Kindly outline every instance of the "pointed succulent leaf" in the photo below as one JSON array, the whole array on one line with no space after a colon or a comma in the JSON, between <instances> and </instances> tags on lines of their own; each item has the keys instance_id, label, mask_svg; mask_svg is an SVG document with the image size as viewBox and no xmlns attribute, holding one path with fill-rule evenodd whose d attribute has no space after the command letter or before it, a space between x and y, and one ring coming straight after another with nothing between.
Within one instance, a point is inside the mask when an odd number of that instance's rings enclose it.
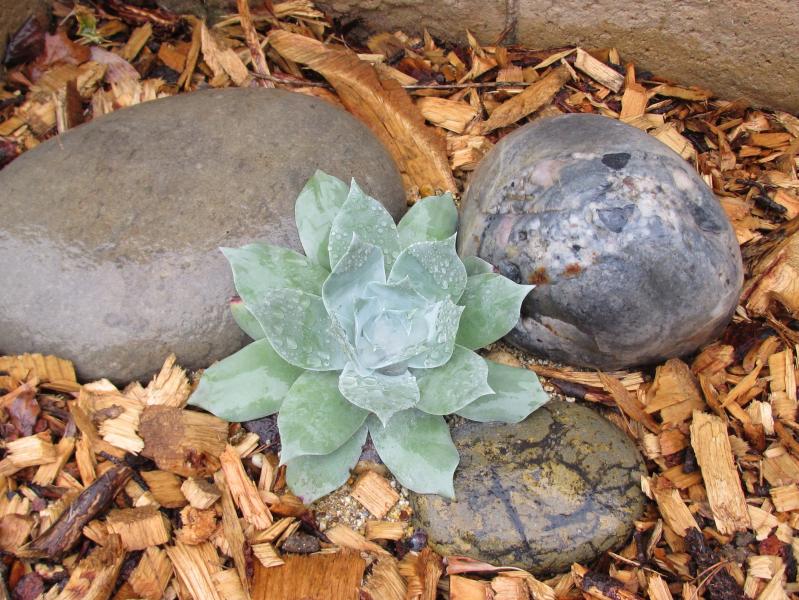
<instances>
[{"instance_id":1,"label":"pointed succulent leaf","mask_svg":"<svg viewBox=\"0 0 799 600\"><path fill-rule=\"evenodd\" d=\"M402 251L394 264L388 279L390 284L407 278L411 286L420 294L431 301L438 301L448 297L454 302L458 301L464 290L467 279L466 270L455 249L455 237L452 236L446 240L415 243Z\"/></svg>"},{"instance_id":2,"label":"pointed succulent leaf","mask_svg":"<svg viewBox=\"0 0 799 600\"><path fill-rule=\"evenodd\" d=\"M493 265L482 259L476 256L470 256L463 259L467 274L469 276L485 273L493 273L494 271Z\"/></svg>"},{"instance_id":3,"label":"pointed succulent leaf","mask_svg":"<svg viewBox=\"0 0 799 600\"><path fill-rule=\"evenodd\" d=\"M404 280L396 283L388 284L373 282L367 285L363 297L355 301L355 334L353 342L357 357L356 363L362 368L377 369L398 364L427 350L434 314L427 300L416 292L410 285L408 281Z\"/></svg>"},{"instance_id":4,"label":"pointed succulent leaf","mask_svg":"<svg viewBox=\"0 0 799 600\"><path fill-rule=\"evenodd\" d=\"M396 414L385 427L371 414L368 420L369 430L376 449L381 459L401 484L417 493L426 494L437 494L454 499L453 475L459 461L459 454L451 438L449 428L443 417L425 413L416 409L409 409Z\"/></svg>"},{"instance_id":5,"label":"pointed succulent leaf","mask_svg":"<svg viewBox=\"0 0 799 600\"><path fill-rule=\"evenodd\" d=\"M346 252L350 245L353 235L356 234L362 241L376 245L383 251L386 269L387 273L399 253L399 238L396 226L391 216L379 202L365 194L353 179L348 197L332 224L328 247L331 266L335 267L336 263Z\"/></svg>"},{"instance_id":6,"label":"pointed succulent leaf","mask_svg":"<svg viewBox=\"0 0 799 600\"><path fill-rule=\"evenodd\" d=\"M276 353L267 340L263 339L252 343L230 356L206 369L195 392L189 397L189 403L202 408L225 420L235 422L257 419L277 412L289 390L303 370L286 362Z\"/></svg>"},{"instance_id":7,"label":"pointed succulent leaf","mask_svg":"<svg viewBox=\"0 0 799 600\"><path fill-rule=\"evenodd\" d=\"M322 371L342 369L346 361L345 352L341 340L333 331L334 325L326 311L321 297L292 289L267 290L255 304L248 303L248 307L261 325L271 345L285 360L294 365L309 370Z\"/></svg>"},{"instance_id":8,"label":"pointed succulent leaf","mask_svg":"<svg viewBox=\"0 0 799 600\"><path fill-rule=\"evenodd\" d=\"M419 390L414 375L407 370L395 375L389 375L374 371L362 375L352 364L348 364L344 369L339 378L339 389L343 396L352 403L377 415L381 422L386 423L397 412L413 406L419 401Z\"/></svg>"},{"instance_id":9,"label":"pointed succulent leaf","mask_svg":"<svg viewBox=\"0 0 799 600\"><path fill-rule=\"evenodd\" d=\"M331 266L328 251L328 244L332 222L347 198L350 188L342 181L318 169L305 186L298 197L295 206L295 218L302 246L308 258L326 269L330 270Z\"/></svg>"},{"instance_id":10,"label":"pointed succulent leaf","mask_svg":"<svg viewBox=\"0 0 799 600\"><path fill-rule=\"evenodd\" d=\"M481 348L501 338L514 328L520 317L521 303L534 286L519 285L501 275L490 273L485 273L472 276L468 278L465 290L459 302L465 309L461 317L457 338L457 343L470 349Z\"/></svg>"},{"instance_id":11,"label":"pointed succulent leaf","mask_svg":"<svg viewBox=\"0 0 799 600\"><path fill-rule=\"evenodd\" d=\"M433 324L430 336L430 343L424 352L415 356L409 360L408 366L413 368L428 369L439 367L449 361L453 353L460 320L464 307L455 304L448 298L430 308L430 312L433 318Z\"/></svg>"},{"instance_id":12,"label":"pointed succulent leaf","mask_svg":"<svg viewBox=\"0 0 799 600\"><path fill-rule=\"evenodd\" d=\"M284 400L278 416L278 426L282 445L281 460L283 464L298 456L309 455L325 455L335 451L348 441L363 424L368 414L365 410L353 405L338 390L338 373L305 371L294 383L289 390Z\"/></svg>"},{"instance_id":13,"label":"pointed succulent leaf","mask_svg":"<svg viewBox=\"0 0 799 600\"><path fill-rule=\"evenodd\" d=\"M357 358L356 363L363 368L378 369L411 360L410 366L430 368L442 364L448 360L454 346L459 318L463 308L456 305L448 298L431 305L428 301L411 288L407 279L393 284L369 284L365 297L356 301L356 333L354 342Z\"/></svg>"},{"instance_id":14,"label":"pointed succulent leaf","mask_svg":"<svg viewBox=\"0 0 799 600\"><path fill-rule=\"evenodd\" d=\"M310 261L304 256L289 249L262 243L254 243L238 248L220 248L232 267L235 287L239 295L248 306L257 301L266 291L274 289L294 289L314 294L320 294L322 285L329 274L327 270Z\"/></svg>"},{"instance_id":15,"label":"pointed succulent leaf","mask_svg":"<svg viewBox=\"0 0 799 600\"><path fill-rule=\"evenodd\" d=\"M401 247L406 248L412 244L419 242L444 240L455 234L457 228L458 214L451 193L447 193L440 195L423 198L412 206L399 222L398 229Z\"/></svg>"},{"instance_id":16,"label":"pointed succulent leaf","mask_svg":"<svg viewBox=\"0 0 799 600\"><path fill-rule=\"evenodd\" d=\"M250 337L254 340L264 339L265 334L260 324L252 314L240 298L237 298L230 302L230 309L234 320L241 329Z\"/></svg>"},{"instance_id":17,"label":"pointed succulent leaf","mask_svg":"<svg viewBox=\"0 0 799 600\"><path fill-rule=\"evenodd\" d=\"M322 296L325 307L330 315L334 316L341 325L350 339L354 339L355 317L355 301L364 295L367 287L371 282L385 283L386 278L385 274L383 253L378 246L364 242L355 234L347 251L338 262L333 271L323 285Z\"/></svg>"},{"instance_id":18,"label":"pointed succulent leaf","mask_svg":"<svg viewBox=\"0 0 799 600\"><path fill-rule=\"evenodd\" d=\"M416 404L416 408L430 414L447 415L455 412L480 397L493 392L487 381L488 375L488 368L484 359L472 351L456 345L450 360L442 366L432 369L412 370L417 379L420 392L420 401Z\"/></svg>"},{"instance_id":19,"label":"pointed succulent leaf","mask_svg":"<svg viewBox=\"0 0 799 600\"><path fill-rule=\"evenodd\" d=\"M355 467L361 455L363 445L365 444L368 430L364 424L351 438L335 451L326 455L309 455L299 456L289 461L286 466L286 480L291 491L307 504L312 502L326 495L342 486L349 479L351 469Z\"/></svg>"},{"instance_id":20,"label":"pointed succulent leaf","mask_svg":"<svg viewBox=\"0 0 799 600\"><path fill-rule=\"evenodd\" d=\"M485 422L496 421L510 423L517 423L525 419L529 415L548 401L549 397L542 387L535 373L523 368L517 368L499 364L492 361L486 361L488 368L488 383L495 392L481 397L457 411L458 415L474 421Z\"/></svg>"}]
</instances>

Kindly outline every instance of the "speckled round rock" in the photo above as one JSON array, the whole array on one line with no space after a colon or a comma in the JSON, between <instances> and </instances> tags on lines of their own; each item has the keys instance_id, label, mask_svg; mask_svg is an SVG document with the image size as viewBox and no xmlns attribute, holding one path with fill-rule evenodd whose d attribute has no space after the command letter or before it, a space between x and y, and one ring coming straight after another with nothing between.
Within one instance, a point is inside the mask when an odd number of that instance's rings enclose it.
<instances>
[{"instance_id":1,"label":"speckled round rock","mask_svg":"<svg viewBox=\"0 0 799 600\"><path fill-rule=\"evenodd\" d=\"M719 335L735 309L743 279L741 256L735 235L716 197L687 162L658 140L635 128L606 117L574 114L543 119L522 127L501 140L477 168L464 199L458 246L462 256L477 255L494 264L505 275L515 281L537 285L523 303L521 320L507 340L520 348L562 363L607 369L654 363L689 353Z\"/></svg>"},{"instance_id":2,"label":"speckled round rock","mask_svg":"<svg viewBox=\"0 0 799 600\"><path fill-rule=\"evenodd\" d=\"M398 218L406 207L401 180L391 157L369 130L348 113L318 99L291 92L252 88L203 91L149 102L96 119L47 142L17 159L0 172L0 291L0 353L43 352L73 360L82 379L108 377L118 382L149 378L171 351L185 368L203 367L238 350L247 340L230 317L227 301L234 292L230 270L218 246L238 246L258 240L301 249L294 221L294 201L307 180L319 168L348 182L353 176Z\"/></svg>"},{"instance_id":3,"label":"speckled round rock","mask_svg":"<svg viewBox=\"0 0 799 600\"><path fill-rule=\"evenodd\" d=\"M415 524L428 532L432 546L443 555L464 555L500 566L516 566L543 575L565 572L574 561L585 563L606 550L620 546L631 534L634 520L642 516L645 500L640 490L640 477L645 471L641 456L630 439L611 423L589 408L553 399L520 424L486 424L467 422L453 429L453 439L460 452L461 461L455 475L455 502L433 495L412 495Z\"/></svg>"}]
</instances>

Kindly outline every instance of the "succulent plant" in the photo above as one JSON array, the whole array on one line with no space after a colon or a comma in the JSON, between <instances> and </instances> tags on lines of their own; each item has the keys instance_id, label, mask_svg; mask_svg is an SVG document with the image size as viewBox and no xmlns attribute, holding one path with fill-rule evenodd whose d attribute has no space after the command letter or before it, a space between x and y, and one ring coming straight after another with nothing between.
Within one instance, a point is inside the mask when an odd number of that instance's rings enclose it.
<instances>
[{"instance_id":1,"label":"succulent plant","mask_svg":"<svg viewBox=\"0 0 799 600\"><path fill-rule=\"evenodd\" d=\"M245 421L276 413L282 445L281 462L287 465L287 481L294 493L311 502L344 484L369 434L381 459L403 485L417 492L454 496L453 476L459 457L443 415L455 414L477 421L519 422L548 400L533 372L487 361L473 351L506 335L518 321L521 302L531 289L495 273L491 265L473 256L461 261L455 250L457 211L450 194L429 197L417 202L396 226L388 212L353 181L351 185L318 171L303 189L296 203L296 223L306 256L285 248L259 243L222 250L232 266L234 281L240 299L231 303L234 319L255 342L207 369L189 402L228 420Z\"/></svg>"}]
</instances>

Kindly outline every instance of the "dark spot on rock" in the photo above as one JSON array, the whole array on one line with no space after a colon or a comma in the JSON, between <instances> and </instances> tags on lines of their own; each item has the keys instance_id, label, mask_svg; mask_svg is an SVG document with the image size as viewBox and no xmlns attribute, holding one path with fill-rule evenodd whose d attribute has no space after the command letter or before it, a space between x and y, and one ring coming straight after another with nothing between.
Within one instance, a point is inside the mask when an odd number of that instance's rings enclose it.
<instances>
[{"instance_id":1,"label":"dark spot on rock","mask_svg":"<svg viewBox=\"0 0 799 600\"><path fill-rule=\"evenodd\" d=\"M635 210L635 206L631 204L623 207L617 207L597 210L597 213L601 222L611 231L615 233L620 233L624 228Z\"/></svg>"},{"instance_id":2,"label":"dark spot on rock","mask_svg":"<svg viewBox=\"0 0 799 600\"><path fill-rule=\"evenodd\" d=\"M602 163L608 167L615 170L619 170L625 167L631 157L630 153L610 153L604 155L602 158Z\"/></svg>"},{"instance_id":3,"label":"dark spot on rock","mask_svg":"<svg viewBox=\"0 0 799 600\"><path fill-rule=\"evenodd\" d=\"M538 267L528 278L528 283L532 285L539 285L546 284L550 283L550 279L545 268L543 267Z\"/></svg>"},{"instance_id":4,"label":"dark spot on rock","mask_svg":"<svg viewBox=\"0 0 799 600\"><path fill-rule=\"evenodd\" d=\"M582 267L577 263L572 263L567 265L564 271L564 275L568 277L579 275L582 271Z\"/></svg>"},{"instance_id":5,"label":"dark spot on rock","mask_svg":"<svg viewBox=\"0 0 799 600\"><path fill-rule=\"evenodd\" d=\"M724 229L721 223L716 219L706 210L698 204L690 203L688 209L695 223L701 230L712 233L720 233Z\"/></svg>"},{"instance_id":6,"label":"dark spot on rock","mask_svg":"<svg viewBox=\"0 0 799 600\"><path fill-rule=\"evenodd\" d=\"M498 268L501 274L516 283L521 283L521 273L519 267L514 263L507 260L504 260L499 263Z\"/></svg>"}]
</instances>

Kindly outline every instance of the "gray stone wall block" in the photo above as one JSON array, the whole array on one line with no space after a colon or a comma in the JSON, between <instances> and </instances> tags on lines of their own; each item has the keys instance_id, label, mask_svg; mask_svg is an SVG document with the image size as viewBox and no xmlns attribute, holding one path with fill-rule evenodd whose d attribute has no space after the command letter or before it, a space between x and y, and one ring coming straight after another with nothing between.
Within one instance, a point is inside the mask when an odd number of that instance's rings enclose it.
<instances>
[{"instance_id":1,"label":"gray stone wall block","mask_svg":"<svg viewBox=\"0 0 799 600\"><path fill-rule=\"evenodd\" d=\"M368 32L401 29L409 33L420 33L425 26L433 35L450 40L463 40L465 30L470 29L482 43L492 43L507 26L511 29L506 39L537 49L575 44L591 48L617 46L625 60L633 60L641 67L684 84L705 86L726 99L744 98L756 104L795 112L799 112L799 62L795 57L796 40L799 35L799 7L795 0L764 0L755 7L746 0L681 0L674 2L643 0L634 3L605 0L586 2L578 0L453 0L324 0L319 4L331 14L361 17Z\"/></svg>"},{"instance_id":2,"label":"gray stone wall block","mask_svg":"<svg viewBox=\"0 0 799 600\"><path fill-rule=\"evenodd\" d=\"M467 28L483 43L493 43L507 26L509 14L508 3L512 0L323 0L317 4L329 14L361 18L368 33L401 29L408 33L421 33L425 27L433 35L440 38L464 41Z\"/></svg>"},{"instance_id":3,"label":"gray stone wall block","mask_svg":"<svg viewBox=\"0 0 799 600\"><path fill-rule=\"evenodd\" d=\"M593 2L537 0L513 0L516 20L515 37L517 42L536 48L573 44L596 48L616 46L625 60L634 60L636 65L683 84L707 87L722 97L732 100L743 98L760 105L799 112L799 65L795 51L799 34L799 4L794 0L765 0L756 6L745 0L681 0L677 2L650 0L628 3L615 0L597 0Z\"/></svg>"},{"instance_id":4,"label":"gray stone wall block","mask_svg":"<svg viewBox=\"0 0 799 600\"><path fill-rule=\"evenodd\" d=\"M425 27L435 36L450 40L463 40L467 28L482 42L491 44L508 27L508 39L534 48L542 48L576 44L594 48L616 46L625 60L633 60L641 67L684 84L705 86L727 99L744 98L758 105L799 112L799 62L795 57L796 40L799 36L799 7L795 0L764 0L755 7L747 0L681 0L674 2L643 0L634 3L605 0L586 2L578 0L322 0L318 6L334 16L360 17L364 27L363 34L400 29L410 33L420 33ZM0 61L5 49L5 41L41 0L0 0ZM161 6L179 12L192 12L212 20L233 9L233 0L158 0Z\"/></svg>"}]
</instances>

